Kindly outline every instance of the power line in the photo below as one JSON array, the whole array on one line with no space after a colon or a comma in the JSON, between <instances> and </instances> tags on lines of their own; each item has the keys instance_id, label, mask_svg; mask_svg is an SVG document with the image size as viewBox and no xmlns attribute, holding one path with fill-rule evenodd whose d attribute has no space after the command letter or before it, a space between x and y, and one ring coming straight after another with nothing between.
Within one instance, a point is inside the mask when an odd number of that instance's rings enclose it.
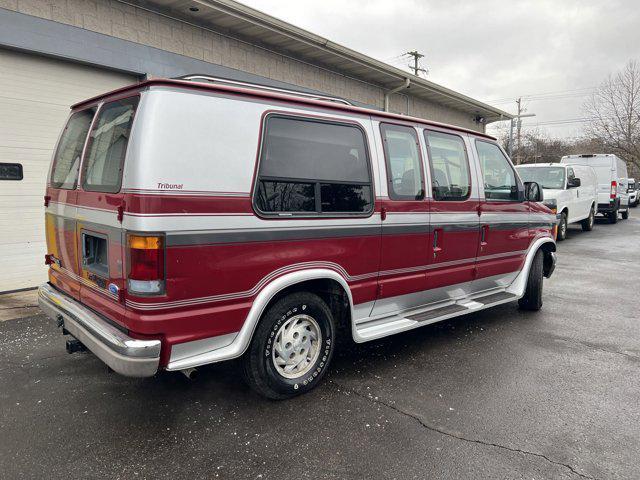
<instances>
[{"instance_id":1,"label":"power line","mask_svg":"<svg viewBox=\"0 0 640 480\"><path fill-rule=\"evenodd\" d=\"M518 97L520 97L527 100L531 99L535 99L549 97L558 97L566 95L587 95L597 90L598 87L593 87L585 87L577 89L563 90L522 95ZM504 97L486 101L486 103L512 102L514 101L513 97Z\"/></svg>"},{"instance_id":2,"label":"power line","mask_svg":"<svg viewBox=\"0 0 640 480\"><path fill-rule=\"evenodd\" d=\"M553 96L533 98L531 97L520 97L529 102L535 102L553 100L558 100L572 98L582 98L592 94L590 93L585 93L581 94L570 94ZM485 102L494 105L504 105L508 104L513 103L513 99L509 100L495 102L497 101Z\"/></svg>"}]
</instances>

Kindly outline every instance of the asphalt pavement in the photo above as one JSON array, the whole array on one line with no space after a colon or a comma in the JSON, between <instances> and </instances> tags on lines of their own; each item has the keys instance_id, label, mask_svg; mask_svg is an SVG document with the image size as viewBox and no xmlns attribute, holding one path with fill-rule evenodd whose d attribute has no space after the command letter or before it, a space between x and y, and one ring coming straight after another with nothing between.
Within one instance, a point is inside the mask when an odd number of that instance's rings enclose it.
<instances>
[{"instance_id":1,"label":"asphalt pavement","mask_svg":"<svg viewBox=\"0 0 640 480\"><path fill-rule=\"evenodd\" d=\"M109 372L91 353L66 354L63 337L50 320L28 308L0 323L0 479L48 478L397 479L455 478L460 479L638 479L640 470L640 209L633 209L631 219L612 226L600 220L591 233L572 225L567 240L558 244L558 265L554 276L544 284L544 307L539 313L522 312L512 303L345 350L336 357L327 379L310 394L284 402L266 401L244 386L234 363L207 366L193 382L180 374L162 374L150 379L128 379Z\"/></svg>"}]
</instances>

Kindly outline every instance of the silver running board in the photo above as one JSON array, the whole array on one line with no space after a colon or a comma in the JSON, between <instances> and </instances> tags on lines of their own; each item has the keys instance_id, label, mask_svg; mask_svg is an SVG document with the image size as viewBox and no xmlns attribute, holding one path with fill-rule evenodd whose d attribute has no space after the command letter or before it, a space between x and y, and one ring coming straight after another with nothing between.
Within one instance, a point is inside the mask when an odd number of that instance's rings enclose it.
<instances>
[{"instance_id":1,"label":"silver running board","mask_svg":"<svg viewBox=\"0 0 640 480\"><path fill-rule=\"evenodd\" d=\"M368 319L359 322L354 325L354 337L356 341L363 342L383 337L422 326L431 324L479 310L510 302L519 299L517 295L503 291L494 291L486 292L456 301L452 300L441 302L435 305L425 306L412 310L388 316Z\"/></svg>"}]
</instances>

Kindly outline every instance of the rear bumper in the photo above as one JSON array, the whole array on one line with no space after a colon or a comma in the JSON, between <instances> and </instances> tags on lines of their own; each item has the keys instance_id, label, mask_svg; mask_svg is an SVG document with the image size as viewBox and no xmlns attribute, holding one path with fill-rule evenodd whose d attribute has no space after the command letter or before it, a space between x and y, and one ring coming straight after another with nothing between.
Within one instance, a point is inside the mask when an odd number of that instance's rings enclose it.
<instances>
[{"instance_id":1,"label":"rear bumper","mask_svg":"<svg viewBox=\"0 0 640 480\"><path fill-rule=\"evenodd\" d=\"M618 209L619 207L618 201L613 203L599 203L597 207L598 213L606 214L611 213Z\"/></svg>"},{"instance_id":2,"label":"rear bumper","mask_svg":"<svg viewBox=\"0 0 640 480\"><path fill-rule=\"evenodd\" d=\"M94 312L47 283L40 286L38 293L40 307L47 316L55 320L62 320L65 328L70 334L81 342L108 366L116 372L126 376L135 377L144 377L153 376L158 370L161 348L161 340L141 340L133 338L111 325Z\"/></svg>"}]
</instances>

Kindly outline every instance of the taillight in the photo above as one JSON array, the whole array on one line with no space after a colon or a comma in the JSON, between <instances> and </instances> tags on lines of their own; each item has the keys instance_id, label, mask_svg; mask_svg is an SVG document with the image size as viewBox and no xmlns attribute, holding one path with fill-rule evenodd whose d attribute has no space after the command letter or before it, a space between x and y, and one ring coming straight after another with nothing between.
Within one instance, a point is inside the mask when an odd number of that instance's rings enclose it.
<instances>
[{"instance_id":1,"label":"taillight","mask_svg":"<svg viewBox=\"0 0 640 480\"><path fill-rule=\"evenodd\" d=\"M617 192L617 183L615 180L611 182L610 196L610 200L615 200Z\"/></svg>"},{"instance_id":2,"label":"taillight","mask_svg":"<svg viewBox=\"0 0 640 480\"><path fill-rule=\"evenodd\" d=\"M165 274L164 270L165 258L164 238L160 236L151 236L130 234L127 236L128 256L128 289L131 293L150 294L156 294L163 293L164 289L164 282Z\"/></svg>"}]
</instances>

